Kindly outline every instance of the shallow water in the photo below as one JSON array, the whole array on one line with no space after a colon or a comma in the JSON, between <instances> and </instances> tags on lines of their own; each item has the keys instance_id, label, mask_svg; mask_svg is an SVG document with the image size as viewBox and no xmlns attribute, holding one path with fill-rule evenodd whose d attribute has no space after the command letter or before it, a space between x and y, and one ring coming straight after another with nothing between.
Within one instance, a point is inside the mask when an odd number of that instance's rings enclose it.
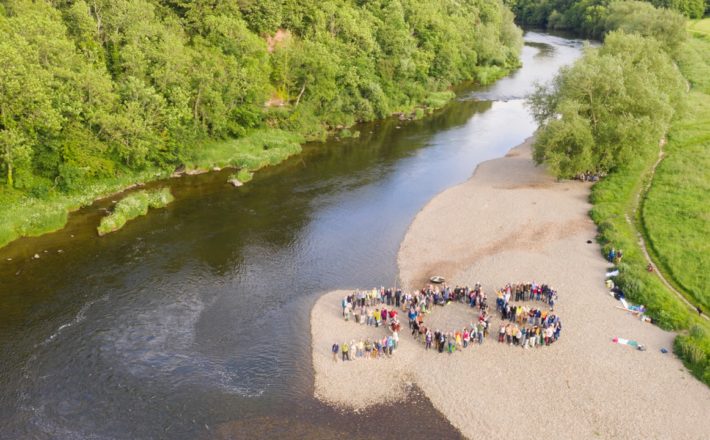
<instances>
[{"instance_id":1,"label":"shallow water","mask_svg":"<svg viewBox=\"0 0 710 440\"><path fill-rule=\"evenodd\" d=\"M562 65L569 64L580 55L582 42L528 31L521 69L487 89L461 90L457 100L424 121L401 122L395 119L359 126L360 138L307 145L303 154L271 169L258 172L251 183L237 190L226 184L227 172L169 180L177 200L167 208L131 222L119 232L97 239L94 230L110 198L73 214L66 229L44 237L19 240L0 252L0 438L257 438L290 437L331 438L345 432L364 439L382 433L384 437L456 437L460 434L415 389L403 407L381 406L357 415L336 411L312 399L313 374L310 356L309 311L318 294L332 289L395 284L397 248L414 216L435 194L467 179L479 162L500 156L532 134L536 127L522 101L537 81L549 80Z\"/></svg>"}]
</instances>

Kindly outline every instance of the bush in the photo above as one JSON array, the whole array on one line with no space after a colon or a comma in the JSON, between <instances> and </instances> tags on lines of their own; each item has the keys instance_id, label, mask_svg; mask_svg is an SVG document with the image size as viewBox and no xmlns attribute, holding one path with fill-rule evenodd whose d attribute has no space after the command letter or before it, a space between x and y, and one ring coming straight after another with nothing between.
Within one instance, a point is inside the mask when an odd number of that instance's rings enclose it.
<instances>
[{"instance_id":1,"label":"bush","mask_svg":"<svg viewBox=\"0 0 710 440\"><path fill-rule=\"evenodd\" d=\"M201 149L197 151L192 159L187 161L189 166L196 167L209 168L213 166L246 168L253 171L260 169L266 166L278 164L290 156L301 152L301 144L304 140L303 136L281 130L271 129L253 131L243 138L220 141L208 142Z\"/></svg>"},{"instance_id":2,"label":"bush","mask_svg":"<svg viewBox=\"0 0 710 440\"><path fill-rule=\"evenodd\" d=\"M108 233L117 231L123 227L128 221L140 216L147 214L149 208L158 209L166 206L175 199L168 188L163 189L150 191L144 190L133 193L125 197L116 204L112 213L102 219L97 229L99 235L102 236Z\"/></svg>"},{"instance_id":3,"label":"bush","mask_svg":"<svg viewBox=\"0 0 710 440\"><path fill-rule=\"evenodd\" d=\"M685 365L701 380L705 383L710 386L710 339L705 331L698 326L691 327L690 335L679 335L674 342L674 352L683 360Z\"/></svg>"},{"instance_id":4,"label":"bush","mask_svg":"<svg viewBox=\"0 0 710 440\"><path fill-rule=\"evenodd\" d=\"M253 173L246 169L241 169L236 175L237 180L238 180L242 183L246 183L252 180L253 178Z\"/></svg>"}]
</instances>

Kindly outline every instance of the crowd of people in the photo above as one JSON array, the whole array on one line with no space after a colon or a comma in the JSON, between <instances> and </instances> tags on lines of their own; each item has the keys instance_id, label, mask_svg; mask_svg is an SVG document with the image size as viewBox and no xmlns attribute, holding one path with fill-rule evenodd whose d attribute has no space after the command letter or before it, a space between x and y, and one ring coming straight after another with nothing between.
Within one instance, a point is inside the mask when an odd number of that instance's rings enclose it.
<instances>
[{"instance_id":1,"label":"crowd of people","mask_svg":"<svg viewBox=\"0 0 710 440\"><path fill-rule=\"evenodd\" d=\"M550 345L560 337L561 330L562 326L559 317L554 314L550 313L538 324L522 324L515 322L500 325L499 329L498 338L498 343L506 343L527 348L532 348Z\"/></svg>"},{"instance_id":2,"label":"crowd of people","mask_svg":"<svg viewBox=\"0 0 710 440\"><path fill-rule=\"evenodd\" d=\"M334 343L331 348L334 362L338 360L338 354L340 354L343 361L347 361L363 359L375 359L392 356L398 344L398 337L396 332L391 335L386 336L381 339L376 339L368 338L364 340L351 340L350 342Z\"/></svg>"},{"instance_id":3,"label":"crowd of people","mask_svg":"<svg viewBox=\"0 0 710 440\"><path fill-rule=\"evenodd\" d=\"M387 325L391 334L379 340L364 340L336 343L332 347L333 359L338 360L338 353L343 360L366 359L392 356L398 345L401 328L399 313L406 314L412 337L424 345L426 350L434 349L440 353L446 352L450 354L476 344L483 344L489 333L491 324L487 296L478 282L473 288L429 285L410 294L398 289L375 288L370 290L358 290L343 298L341 304L343 317L347 321L353 320L358 324L378 327ZM561 331L561 321L554 313L554 305L558 298L556 290L545 284L533 283L510 283L496 291L496 308L504 323L499 327L498 341L526 348L532 348L550 344L559 338ZM432 311L435 306L443 306L452 302L459 302L477 310L477 318L466 327L447 331L429 328L423 318ZM526 301L539 302L549 307L549 311L543 307L531 307L514 303L510 300L517 302Z\"/></svg>"},{"instance_id":4,"label":"crowd of people","mask_svg":"<svg viewBox=\"0 0 710 440\"><path fill-rule=\"evenodd\" d=\"M497 296L496 305L499 311L503 311L509 304L513 297L515 302L523 301L540 301L545 304L549 305L550 309L554 309L554 305L557 298L557 292L552 288L545 284L538 284L534 282L528 283L522 283L508 284L496 292Z\"/></svg>"}]
</instances>

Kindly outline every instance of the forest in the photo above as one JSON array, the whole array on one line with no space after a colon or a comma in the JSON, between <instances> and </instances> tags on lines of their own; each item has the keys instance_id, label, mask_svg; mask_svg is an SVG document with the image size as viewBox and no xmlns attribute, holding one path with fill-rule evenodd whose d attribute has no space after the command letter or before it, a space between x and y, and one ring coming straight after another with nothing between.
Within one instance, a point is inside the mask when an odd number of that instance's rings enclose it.
<instances>
[{"instance_id":1,"label":"forest","mask_svg":"<svg viewBox=\"0 0 710 440\"><path fill-rule=\"evenodd\" d=\"M302 140L322 139L330 132L399 112L439 106L451 97L449 86L466 81L491 82L518 66L522 39L511 12L501 1L475 0L376 0L304 0L58 0L52 1L4 0L0 6L0 128L0 246L20 236L36 235L63 227L67 212L135 182L164 177L177 168L227 166L255 169L275 163L299 151Z\"/></svg>"},{"instance_id":2,"label":"forest","mask_svg":"<svg viewBox=\"0 0 710 440\"><path fill-rule=\"evenodd\" d=\"M489 81L516 66L522 38L510 11L499 2L479 0L459 1L408 0L392 1L196 0L67 0L47 1L9 0L0 6L0 59L4 68L0 75L0 170L5 189L13 188L41 198L54 191L73 192L89 181L149 167L170 168L191 161L207 140L239 139L258 129L279 129L318 139L331 129L381 117L425 102L431 93L446 90L450 85L468 80Z\"/></svg>"},{"instance_id":3,"label":"forest","mask_svg":"<svg viewBox=\"0 0 710 440\"><path fill-rule=\"evenodd\" d=\"M507 0L506 2L515 13L517 21L528 26L534 26L552 29L566 29L578 34L596 38L600 38L606 30L605 23L606 18L617 1L611 0ZM645 0L649 5L659 9L671 10L691 19L701 18L706 14L710 13L710 0ZM641 15L649 15L649 9L639 6L635 6Z\"/></svg>"}]
</instances>

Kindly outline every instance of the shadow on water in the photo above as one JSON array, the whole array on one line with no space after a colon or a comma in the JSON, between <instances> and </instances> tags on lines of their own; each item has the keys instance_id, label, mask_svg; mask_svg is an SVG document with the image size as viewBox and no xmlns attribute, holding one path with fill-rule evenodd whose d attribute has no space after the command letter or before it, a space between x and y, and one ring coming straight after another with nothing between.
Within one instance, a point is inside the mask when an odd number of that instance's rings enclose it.
<instances>
[{"instance_id":1,"label":"shadow on water","mask_svg":"<svg viewBox=\"0 0 710 440\"><path fill-rule=\"evenodd\" d=\"M479 162L500 156L533 133L535 126L522 101L536 79L548 77L579 55L581 43L530 32L522 56L525 67L488 88L459 90L459 99L424 120L403 122L393 119L358 126L360 138L305 145L303 154L256 174L254 181L236 190L226 183L229 170L167 181L177 198L172 205L130 222L123 230L98 239L94 230L110 198L72 214L67 229L46 236L20 240L0 251L0 370L0 437L65 438L272 438L285 432L312 438L332 438L346 433L357 438L414 436L448 438L461 436L416 388L407 402L396 406L380 406L358 414L340 412L314 400L309 323L311 306L320 293L336 288L393 284L397 278L396 257L400 242L416 213L437 193L468 178Z\"/></svg>"}]
</instances>

